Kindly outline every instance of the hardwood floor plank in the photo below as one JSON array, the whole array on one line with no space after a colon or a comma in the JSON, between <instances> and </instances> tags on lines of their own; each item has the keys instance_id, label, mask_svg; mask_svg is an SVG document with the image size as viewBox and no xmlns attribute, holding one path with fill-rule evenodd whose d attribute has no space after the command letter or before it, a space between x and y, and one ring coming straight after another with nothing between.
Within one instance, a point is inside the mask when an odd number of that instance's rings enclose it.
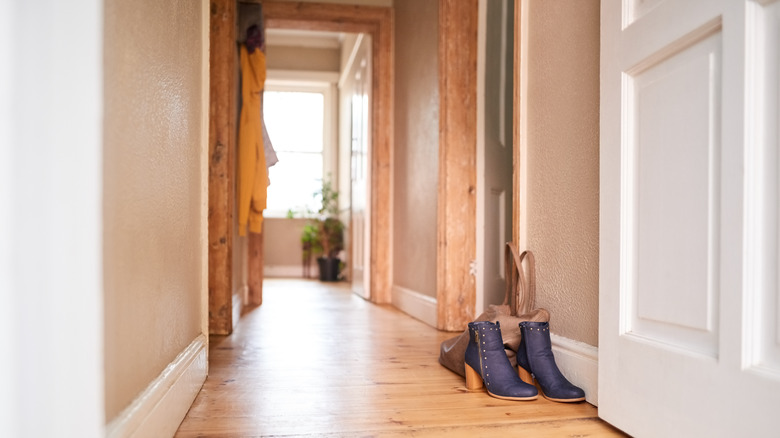
<instances>
[{"instance_id":1,"label":"hardwood floor plank","mask_svg":"<svg viewBox=\"0 0 780 438\"><path fill-rule=\"evenodd\" d=\"M597 419L585 419L565 421L526 423L520 424L515 423L498 425L488 424L472 426L430 427L426 426L402 428L399 426L398 430L389 430L384 427L349 432L341 430L335 431L322 431L314 433L304 431L300 433L290 431L283 433L263 432L247 433L251 428L239 424L229 425L222 429L202 433L190 432L181 432L176 436L187 437L240 437L261 436L290 437L322 437L329 438L342 437L346 438L355 437L377 437L390 438L413 437L426 437L469 438L485 436L505 437L525 436L537 438L556 437L575 437L579 438L596 437L625 437L626 435Z\"/></svg>"},{"instance_id":2,"label":"hardwood floor plank","mask_svg":"<svg viewBox=\"0 0 780 438\"><path fill-rule=\"evenodd\" d=\"M210 347L210 375L177 432L177 437L326 436L387 436L391 437L426 436L477 436L495 433L524 434L528 436L624 436L598 418L596 407L586 403L564 404L541 399L528 402L513 402L492 398L483 391L467 391L463 379L438 364L439 343L455 334L440 332L388 306L371 304L351 294L344 284L327 284L305 280L265 280L263 306L246 313L232 336L212 336Z\"/></svg>"}]
</instances>

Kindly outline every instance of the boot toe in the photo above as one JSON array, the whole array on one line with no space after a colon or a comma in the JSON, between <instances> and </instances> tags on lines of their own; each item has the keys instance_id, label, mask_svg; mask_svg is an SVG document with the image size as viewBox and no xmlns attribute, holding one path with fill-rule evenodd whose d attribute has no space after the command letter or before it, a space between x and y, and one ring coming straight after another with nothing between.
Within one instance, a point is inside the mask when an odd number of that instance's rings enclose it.
<instances>
[{"instance_id":1,"label":"boot toe","mask_svg":"<svg viewBox=\"0 0 780 438\"><path fill-rule=\"evenodd\" d=\"M543 393L544 397L552 401L565 402L576 402L585 400L585 394L583 390L575 385L570 384L566 385L560 386L547 389L543 388Z\"/></svg>"},{"instance_id":2,"label":"boot toe","mask_svg":"<svg viewBox=\"0 0 780 438\"><path fill-rule=\"evenodd\" d=\"M513 384L505 386L496 390L488 389L490 395L497 398L511 400L535 400L538 396L538 391L536 387L520 381Z\"/></svg>"}]
</instances>

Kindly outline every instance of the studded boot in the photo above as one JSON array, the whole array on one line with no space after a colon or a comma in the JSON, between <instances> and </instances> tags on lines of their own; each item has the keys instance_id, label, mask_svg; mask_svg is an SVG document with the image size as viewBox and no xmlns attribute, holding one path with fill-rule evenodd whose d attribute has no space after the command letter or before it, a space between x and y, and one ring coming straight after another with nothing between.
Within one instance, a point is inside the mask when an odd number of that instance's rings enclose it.
<instances>
[{"instance_id":1,"label":"studded boot","mask_svg":"<svg viewBox=\"0 0 780 438\"><path fill-rule=\"evenodd\" d=\"M484 385L488 394L496 398L510 400L535 400L538 396L538 391L536 387L523 382L515 372L505 352L499 323L485 322L473 322L468 324L469 332L469 342L465 354L466 387L470 390L480 389Z\"/></svg>"},{"instance_id":2,"label":"studded boot","mask_svg":"<svg viewBox=\"0 0 780 438\"><path fill-rule=\"evenodd\" d=\"M555 362L551 346L549 327L549 322L536 322L524 321L519 324L521 331L521 341L517 352L518 374L525 383L533 384L535 379L539 384L543 396L550 400L558 402L577 402L585 400L585 395L583 390L569 382L560 371Z\"/></svg>"}]
</instances>

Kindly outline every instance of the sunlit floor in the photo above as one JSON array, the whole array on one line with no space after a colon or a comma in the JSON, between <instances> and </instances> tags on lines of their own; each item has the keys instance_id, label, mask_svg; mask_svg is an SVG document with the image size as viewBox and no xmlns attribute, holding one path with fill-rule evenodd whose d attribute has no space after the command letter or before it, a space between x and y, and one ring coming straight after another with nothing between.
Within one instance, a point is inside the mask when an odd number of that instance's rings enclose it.
<instances>
[{"instance_id":1,"label":"sunlit floor","mask_svg":"<svg viewBox=\"0 0 780 438\"><path fill-rule=\"evenodd\" d=\"M374 305L352 294L344 283L328 284L310 280L267 279L264 283L264 305L246 313L234 333L226 337L211 337L209 377L178 431L177 437L211 436L234 437L269 436L445 436L449 437L500 436L621 436L620 432L598 419L596 407L586 403L567 404L551 402L542 398L528 402L513 402L492 398L482 391L468 392L461 377L442 367L437 361L440 341L455 335L438 331L389 306Z\"/></svg>"}]
</instances>

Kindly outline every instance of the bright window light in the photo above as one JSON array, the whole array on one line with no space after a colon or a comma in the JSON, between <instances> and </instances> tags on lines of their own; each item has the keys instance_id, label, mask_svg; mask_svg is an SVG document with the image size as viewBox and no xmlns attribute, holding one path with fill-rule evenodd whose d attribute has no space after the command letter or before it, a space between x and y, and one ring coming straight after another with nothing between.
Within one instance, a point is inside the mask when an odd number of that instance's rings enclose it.
<instances>
[{"instance_id":1,"label":"bright window light","mask_svg":"<svg viewBox=\"0 0 780 438\"><path fill-rule=\"evenodd\" d=\"M268 191L266 217L285 217L290 209L298 216L307 211L315 211L320 207L312 195L321 188L323 173L324 94L314 92L264 91L264 117L269 136L279 159L278 163L269 169L270 184Z\"/></svg>"}]
</instances>

